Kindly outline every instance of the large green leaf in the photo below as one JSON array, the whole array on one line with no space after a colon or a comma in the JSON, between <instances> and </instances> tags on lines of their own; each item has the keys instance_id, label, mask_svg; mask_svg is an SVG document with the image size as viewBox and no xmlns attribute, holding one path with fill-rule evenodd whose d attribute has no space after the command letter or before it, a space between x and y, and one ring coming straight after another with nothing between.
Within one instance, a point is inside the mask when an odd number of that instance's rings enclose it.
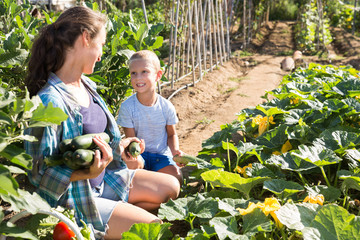
<instances>
[{"instance_id":1,"label":"large green leaf","mask_svg":"<svg viewBox=\"0 0 360 240\"><path fill-rule=\"evenodd\" d=\"M7 159L13 163L18 165L27 169L31 169L32 167L32 157L28 154L26 154L24 148L20 148L18 147L14 144L10 144L9 146L8 144L4 150L0 152L0 156L2 156Z\"/></svg>"},{"instance_id":2,"label":"large green leaf","mask_svg":"<svg viewBox=\"0 0 360 240\"><path fill-rule=\"evenodd\" d=\"M32 124L31 123L29 127L38 127L49 126L49 123L54 123L52 124L60 125L62 121L66 120L69 117L59 108L54 108L52 103L50 102L46 107L42 104L37 107L32 116L30 120L31 120Z\"/></svg>"},{"instance_id":3,"label":"large green leaf","mask_svg":"<svg viewBox=\"0 0 360 240\"><path fill-rule=\"evenodd\" d=\"M164 224L156 223L152 223L148 224L142 223L134 223L128 231L123 233L122 235L122 239L127 240L154 240L167 239L171 239L172 235L173 235L169 229L171 225L170 223L162 223Z\"/></svg>"},{"instance_id":4,"label":"large green leaf","mask_svg":"<svg viewBox=\"0 0 360 240\"><path fill-rule=\"evenodd\" d=\"M326 205L320 209L311 224L310 229L303 229L302 231L305 239L337 240L360 239L360 218L350 213L345 209L337 205ZM312 236L319 236L315 238Z\"/></svg>"},{"instance_id":5,"label":"large green leaf","mask_svg":"<svg viewBox=\"0 0 360 240\"><path fill-rule=\"evenodd\" d=\"M355 174L349 171L345 170L341 170L337 172L337 174L339 177L339 179L343 180L341 188L344 189L354 189L360 191L360 178L359 174Z\"/></svg>"},{"instance_id":6,"label":"large green leaf","mask_svg":"<svg viewBox=\"0 0 360 240\"><path fill-rule=\"evenodd\" d=\"M16 50L0 54L0 66L4 67L8 67L16 65L20 65L22 66L28 56L29 52L24 49L16 49Z\"/></svg>"},{"instance_id":7,"label":"large green leaf","mask_svg":"<svg viewBox=\"0 0 360 240\"><path fill-rule=\"evenodd\" d=\"M179 220L184 220L191 215L191 216L195 216L201 218L205 218L205 219L214 217L217 212L219 211L218 206L218 202L212 198L205 198L199 194L194 197L181 198L174 200L169 200L166 204L161 204L160 208L158 212L158 216L163 219L166 219L170 221Z\"/></svg>"},{"instance_id":8,"label":"large green leaf","mask_svg":"<svg viewBox=\"0 0 360 240\"><path fill-rule=\"evenodd\" d=\"M291 151L291 155L298 157L313 164L317 166L324 166L328 165L335 164L341 161L342 159L337 156L332 150L325 148L325 146L319 144L315 144L311 146L304 145L300 145L297 150Z\"/></svg>"},{"instance_id":9,"label":"large green leaf","mask_svg":"<svg viewBox=\"0 0 360 240\"><path fill-rule=\"evenodd\" d=\"M317 204L307 203L300 203L296 204L292 203L286 203L285 205L281 206L281 208L275 212L280 222L286 226L291 229L299 230L299 231L305 228L310 226L316 215L318 210L322 207L321 206Z\"/></svg>"},{"instance_id":10,"label":"large green leaf","mask_svg":"<svg viewBox=\"0 0 360 240\"><path fill-rule=\"evenodd\" d=\"M47 202L36 193L31 194L30 192L24 190L18 189L18 196L13 195L1 194L1 192L0 191L0 196L4 201L9 203L11 204L11 208L10 209L16 212L18 212L25 209L31 213L36 214L40 208L42 210L46 210L50 211L51 208Z\"/></svg>"},{"instance_id":11,"label":"large green leaf","mask_svg":"<svg viewBox=\"0 0 360 240\"><path fill-rule=\"evenodd\" d=\"M1 196L1 192L5 191L5 194L10 194L18 196L18 194L17 189L19 188L19 184L17 182L11 175L10 171L4 166L0 164L0 183L1 181L0 188L0 194Z\"/></svg>"},{"instance_id":12,"label":"large green leaf","mask_svg":"<svg viewBox=\"0 0 360 240\"><path fill-rule=\"evenodd\" d=\"M257 138L254 142L254 143L259 145L270 149L274 149L281 148L281 147L286 141L288 139L286 134L286 130L287 126L285 125L281 125L269 131L267 131Z\"/></svg>"},{"instance_id":13,"label":"large green leaf","mask_svg":"<svg viewBox=\"0 0 360 240\"><path fill-rule=\"evenodd\" d=\"M281 155L272 155L270 159L266 160L266 164L275 165L281 168L281 169L294 171L299 172L307 170L314 168L316 168L316 165L296 156L288 152Z\"/></svg>"},{"instance_id":14,"label":"large green leaf","mask_svg":"<svg viewBox=\"0 0 360 240\"><path fill-rule=\"evenodd\" d=\"M304 188L299 184L295 182L283 180L284 179L270 179L272 180L265 181L264 184L263 188L268 190L275 194L279 197L283 199L288 197L296 193L304 190Z\"/></svg>"},{"instance_id":15,"label":"large green leaf","mask_svg":"<svg viewBox=\"0 0 360 240\"><path fill-rule=\"evenodd\" d=\"M231 239L241 239L239 235L238 226L238 224L236 218L232 216L229 216L225 217L215 217L209 221L210 226L214 227L218 237L220 240L224 240L228 238Z\"/></svg>"},{"instance_id":16,"label":"large green leaf","mask_svg":"<svg viewBox=\"0 0 360 240\"><path fill-rule=\"evenodd\" d=\"M1 223L0 224L0 233L2 233L6 236L12 237L18 239L23 239L38 240L38 239L34 234L29 231L25 229L20 227L16 227L15 225L8 222L3 222Z\"/></svg>"},{"instance_id":17,"label":"large green leaf","mask_svg":"<svg viewBox=\"0 0 360 240\"><path fill-rule=\"evenodd\" d=\"M256 233L261 232L270 232L272 229L272 224L271 220L267 217L265 215L259 208L257 208L252 212L243 216L243 230L244 234L250 237L255 235Z\"/></svg>"},{"instance_id":18,"label":"large green leaf","mask_svg":"<svg viewBox=\"0 0 360 240\"><path fill-rule=\"evenodd\" d=\"M239 174L223 171L220 169L218 170L213 170L202 173L201 176L204 180L205 181L210 183L215 187L219 187L235 189L243 193L248 197L252 188L271 178L267 177L244 178L242 178Z\"/></svg>"}]
</instances>

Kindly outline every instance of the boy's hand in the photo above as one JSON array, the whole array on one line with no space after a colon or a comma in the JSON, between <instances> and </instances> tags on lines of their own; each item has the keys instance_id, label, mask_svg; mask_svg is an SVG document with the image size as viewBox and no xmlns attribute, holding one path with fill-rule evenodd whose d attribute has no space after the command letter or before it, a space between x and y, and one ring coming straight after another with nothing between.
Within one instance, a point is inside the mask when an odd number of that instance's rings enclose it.
<instances>
[{"instance_id":1,"label":"boy's hand","mask_svg":"<svg viewBox=\"0 0 360 240\"><path fill-rule=\"evenodd\" d=\"M140 158L139 156L134 158L129 152L125 150L129 145L131 142L135 141L140 143L141 154L142 153L143 153L145 149L145 143L143 139L139 140L138 138L134 137L130 137L128 138L122 139L120 145L122 146L123 150L121 151L121 155L122 159L126 164L129 169L140 169L144 168L144 162L141 156Z\"/></svg>"},{"instance_id":2,"label":"boy's hand","mask_svg":"<svg viewBox=\"0 0 360 240\"><path fill-rule=\"evenodd\" d=\"M180 150L179 150L174 150L173 156L182 156L186 154L182 151ZM184 164L177 162L176 161L177 166L182 167L186 166L184 165L186 164Z\"/></svg>"}]
</instances>

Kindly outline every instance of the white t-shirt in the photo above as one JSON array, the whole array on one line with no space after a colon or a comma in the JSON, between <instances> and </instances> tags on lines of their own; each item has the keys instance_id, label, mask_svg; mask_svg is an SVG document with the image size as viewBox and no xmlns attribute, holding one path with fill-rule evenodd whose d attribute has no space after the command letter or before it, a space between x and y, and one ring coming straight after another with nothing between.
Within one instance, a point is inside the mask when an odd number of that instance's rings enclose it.
<instances>
[{"instance_id":1,"label":"white t-shirt","mask_svg":"<svg viewBox=\"0 0 360 240\"><path fill-rule=\"evenodd\" d=\"M172 156L171 152L167 144L167 136L166 125L175 125L178 121L175 108L171 102L158 94L156 103L152 106L145 106L138 101L136 93L122 103L121 106L118 117L117 122L121 127L130 128L134 128L135 130L136 137L145 140L145 151L148 152Z\"/></svg>"}]
</instances>

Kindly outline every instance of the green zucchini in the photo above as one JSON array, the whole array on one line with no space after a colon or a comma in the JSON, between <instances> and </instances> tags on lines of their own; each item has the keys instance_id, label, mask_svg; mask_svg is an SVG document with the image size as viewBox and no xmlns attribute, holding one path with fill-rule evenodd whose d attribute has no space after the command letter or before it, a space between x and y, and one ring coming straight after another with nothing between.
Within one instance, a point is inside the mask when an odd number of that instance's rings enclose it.
<instances>
[{"instance_id":1,"label":"green zucchini","mask_svg":"<svg viewBox=\"0 0 360 240\"><path fill-rule=\"evenodd\" d=\"M71 142L71 145L72 149L76 150L79 149L92 149L96 147L97 146L93 141L93 137L96 136L100 136L105 142L109 143L110 139L109 135L107 133L103 132L104 133L87 134L75 137Z\"/></svg>"},{"instance_id":2,"label":"green zucchini","mask_svg":"<svg viewBox=\"0 0 360 240\"><path fill-rule=\"evenodd\" d=\"M63 164L63 155L61 154L54 154L54 155L46 157L44 159L45 164L50 167L59 165Z\"/></svg>"},{"instance_id":3,"label":"green zucchini","mask_svg":"<svg viewBox=\"0 0 360 240\"><path fill-rule=\"evenodd\" d=\"M65 139L61 141L59 145L59 149L61 153L65 153L67 151L72 150L71 144L72 140L73 139Z\"/></svg>"},{"instance_id":4,"label":"green zucchini","mask_svg":"<svg viewBox=\"0 0 360 240\"><path fill-rule=\"evenodd\" d=\"M78 149L73 153L72 157L72 161L76 164L81 167L89 167L92 165L94 158L94 156L95 154L93 150L85 149Z\"/></svg>"},{"instance_id":5,"label":"green zucchini","mask_svg":"<svg viewBox=\"0 0 360 240\"><path fill-rule=\"evenodd\" d=\"M139 143L135 141L134 141L130 143L128 147L128 150L130 154L134 157L136 157L141 154L141 152L140 143Z\"/></svg>"},{"instance_id":6,"label":"green zucchini","mask_svg":"<svg viewBox=\"0 0 360 240\"><path fill-rule=\"evenodd\" d=\"M73 151L66 151L63 155L63 157L65 165L74 170L76 170L82 167L78 165L72 160Z\"/></svg>"},{"instance_id":7,"label":"green zucchini","mask_svg":"<svg viewBox=\"0 0 360 240\"><path fill-rule=\"evenodd\" d=\"M186 154L181 156L177 155L173 156L173 160L178 163L186 165L187 164L190 162L194 162L195 163L199 160L201 159L198 158L190 155L186 155Z\"/></svg>"}]
</instances>

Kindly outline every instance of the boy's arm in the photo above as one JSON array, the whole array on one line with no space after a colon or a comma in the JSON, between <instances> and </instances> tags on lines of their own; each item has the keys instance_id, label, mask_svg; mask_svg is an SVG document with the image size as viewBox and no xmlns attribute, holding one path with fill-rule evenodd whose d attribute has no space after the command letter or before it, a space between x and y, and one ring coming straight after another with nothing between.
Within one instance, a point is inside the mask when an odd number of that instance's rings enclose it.
<instances>
[{"instance_id":1,"label":"boy's arm","mask_svg":"<svg viewBox=\"0 0 360 240\"><path fill-rule=\"evenodd\" d=\"M127 128L123 127L123 130L125 134L125 137L136 137L135 134L135 129L133 128Z\"/></svg>"},{"instance_id":2,"label":"boy's arm","mask_svg":"<svg viewBox=\"0 0 360 240\"><path fill-rule=\"evenodd\" d=\"M136 169L140 168L140 169L144 168L144 163L142 159L142 158L139 157L135 158L131 157L128 153L124 151L124 155L122 155L122 157L124 161L127 165L129 169ZM135 134L135 129L133 128L127 128L123 127L123 130L125 134L125 138L129 138L136 137ZM143 140L139 140L141 141L140 143L141 153L144 152L145 148L145 144Z\"/></svg>"},{"instance_id":3,"label":"boy's arm","mask_svg":"<svg viewBox=\"0 0 360 240\"><path fill-rule=\"evenodd\" d=\"M182 156L182 153L179 147L179 143L178 134L177 136L175 125L166 125L166 129L168 137L167 143L171 151L173 156L178 155Z\"/></svg>"}]
</instances>

